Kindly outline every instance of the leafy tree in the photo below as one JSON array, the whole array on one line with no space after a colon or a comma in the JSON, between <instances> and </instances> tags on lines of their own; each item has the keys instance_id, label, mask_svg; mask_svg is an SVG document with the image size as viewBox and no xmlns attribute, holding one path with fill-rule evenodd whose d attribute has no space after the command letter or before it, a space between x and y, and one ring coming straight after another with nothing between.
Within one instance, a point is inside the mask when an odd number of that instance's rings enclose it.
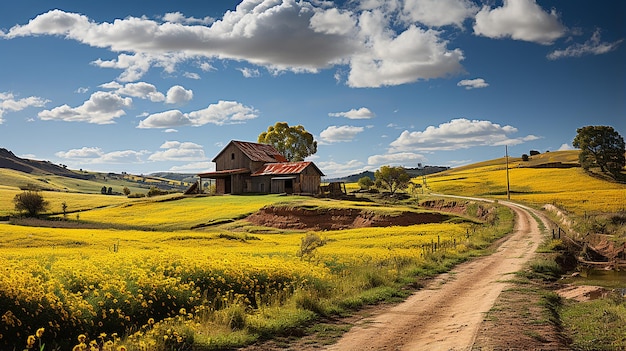
<instances>
[{"instance_id":1,"label":"leafy tree","mask_svg":"<svg viewBox=\"0 0 626 351\"><path fill-rule=\"evenodd\" d=\"M358 182L357 182L361 190L369 190L374 184L373 180L369 177L368 176L364 176L359 179Z\"/></svg>"},{"instance_id":2,"label":"leafy tree","mask_svg":"<svg viewBox=\"0 0 626 351\"><path fill-rule=\"evenodd\" d=\"M101 194L105 194L106 196L107 191L107 187L105 186L104 185L101 189Z\"/></svg>"},{"instance_id":3,"label":"leafy tree","mask_svg":"<svg viewBox=\"0 0 626 351\"><path fill-rule=\"evenodd\" d=\"M32 217L37 216L38 213L46 211L48 207L49 203L44 200L43 196L36 191L26 191L16 195L13 200L15 205L15 209L21 212L25 211L28 216Z\"/></svg>"},{"instance_id":4,"label":"leafy tree","mask_svg":"<svg viewBox=\"0 0 626 351\"><path fill-rule=\"evenodd\" d=\"M131 194L131 190L127 187L125 186L123 189L124 196L125 195L127 196Z\"/></svg>"},{"instance_id":5,"label":"leafy tree","mask_svg":"<svg viewBox=\"0 0 626 351\"><path fill-rule=\"evenodd\" d=\"M388 189L392 195L399 190L406 189L411 179L410 175L406 171L403 167L382 166L379 170L375 171L376 185Z\"/></svg>"},{"instance_id":6,"label":"leafy tree","mask_svg":"<svg viewBox=\"0 0 626 351\"><path fill-rule=\"evenodd\" d=\"M258 137L258 142L274 146L282 155L290 161L302 161L308 156L315 154L317 151L317 141L315 141L313 135L304 129L303 125L293 126L290 127L286 122L277 122L274 126L270 126L266 132L261 133Z\"/></svg>"},{"instance_id":7,"label":"leafy tree","mask_svg":"<svg viewBox=\"0 0 626 351\"><path fill-rule=\"evenodd\" d=\"M573 146L580 149L579 159L582 167L587 170L594 165L599 166L602 172L607 172L615 176L619 175L622 169L626 165L625 148L625 143L623 137L610 126L587 126L577 129L577 134L573 141Z\"/></svg>"}]
</instances>

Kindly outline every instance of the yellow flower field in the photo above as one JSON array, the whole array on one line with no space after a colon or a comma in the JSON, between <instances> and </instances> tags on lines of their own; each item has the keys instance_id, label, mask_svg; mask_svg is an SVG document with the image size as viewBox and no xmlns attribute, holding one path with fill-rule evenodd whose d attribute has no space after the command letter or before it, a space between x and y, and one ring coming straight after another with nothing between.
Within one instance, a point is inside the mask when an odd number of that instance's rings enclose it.
<instances>
[{"instance_id":1,"label":"yellow flower field","mask_svg":"<svg viewBox=\"0 0 626 351\"><path fill-rule=\"evenodd\" d=\"M380 280L392 284L409 269L430 262L457 257L462 260L472 247L480 247L491 232L475 232L476 224L468 222L417 225L406 227L367 228L320 232L325 244L309 257L301 258L297 254L306 231L291 231L257 227L239 218L264 206L276 203L309 206L357 206L355 203L280 196L223 196L174 199L167 201L144 200L82 212L78 223L125 223L146 230L30 227L0 224L0 348L17 347L40 328L45 328L46 342L71 347L79 333L92 341L103 332L109 342L124 343L128 350L147 350L137 345L157 345L151 350L164 350L162 338L173 336L171 329L176 326L196 343L207 345L214 343L217 334L239 335L231 317L223 319L240 305L250 330L265 330L277 322L277 314L294 323L302 323L312 317L306 300L309 295L316 301L337 301L358 296L363 290L375 288ZM202 223L213 223L226 219L228 223L196 230L182 229ZM398 211L366 205L378 211ZM183 309L190 317L180 316Z\"/></svg>"},{"instance_id":2,"label":"yellow flower field","mask_svg":"<svg viewBox=\"0 0 626 351\"><path fill-rule=\"evenodd\" d=\"M600 212L616 212L626 210L626 185L598 179L589 175L580 168L530 168L521 161L510 162L509 173L511 200L540 206L544 204L554 204L577 215ZM506 166L503 159L498 163L490 162L477 167L453 169L449 171L429 176L427 181L429 187L433 192L471 196L482 196L502 199L506 198L507 185ZM565 152L554 152L542 155L548 161L554 162L565 157L568 162L572 162L572 151Z\"/></svg>"}]
</instances>

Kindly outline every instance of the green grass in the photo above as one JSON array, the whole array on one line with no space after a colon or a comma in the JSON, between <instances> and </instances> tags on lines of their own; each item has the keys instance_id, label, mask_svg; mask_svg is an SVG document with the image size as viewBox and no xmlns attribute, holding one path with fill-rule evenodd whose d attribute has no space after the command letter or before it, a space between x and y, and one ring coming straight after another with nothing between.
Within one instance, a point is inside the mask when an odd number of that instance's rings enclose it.
<instances>
[{"instance_id":1,"label":"green grass","mask_svg":"<svg viewBox=\"0 0 626 351\"><path fill-rule=\"evenodd\" d=\"M615 296L614 298L597 299L593 301L577 303L568 303L561 309L560 314L564 328L566 328L568 336L572 339L572 349L577 350L605 350L609 351L626 349L626 303L622 297Z\"/></svg>"}]
</instances>

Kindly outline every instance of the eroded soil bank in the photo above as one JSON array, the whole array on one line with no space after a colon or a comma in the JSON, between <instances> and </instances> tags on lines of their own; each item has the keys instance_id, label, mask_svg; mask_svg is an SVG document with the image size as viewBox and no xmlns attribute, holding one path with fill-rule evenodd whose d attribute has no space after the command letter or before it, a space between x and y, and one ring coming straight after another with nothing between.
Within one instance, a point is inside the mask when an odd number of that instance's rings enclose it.
<instances>
[{"instance_id":1,"label":"eroded soil bank","mask_svg":"<svg viewBox=\"0 0 626 351\"><path fill-rule=\"evenodd\" d=\"M451 215L433 212L413 212L407 211L394 215L387 215L367 210L353 209L343 209L335 208L331 209L321 208L307 209L309 208L295 207L268 206L249 216L247 220L257 225L286 229L315 230L335 230L368 227L406 226L419 224L443 222L451 218Z\"/></svg>"}]
</instances>

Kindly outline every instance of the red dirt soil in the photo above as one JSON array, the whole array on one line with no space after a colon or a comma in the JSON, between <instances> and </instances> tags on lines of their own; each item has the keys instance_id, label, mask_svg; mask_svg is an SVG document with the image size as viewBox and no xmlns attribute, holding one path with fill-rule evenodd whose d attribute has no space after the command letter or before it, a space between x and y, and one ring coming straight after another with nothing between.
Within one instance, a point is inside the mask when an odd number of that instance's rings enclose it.
<instances>
[{"instance_id":1,"label":"red dirt soil","mask_svg":"<svg viewBox=\"0 0 626 351\"><path fill-rule=\"evenodd\" d=\"M247 220L257 225L286 229L309 230L337 230L353 228L372 227L405 226L429 223L438 223L450 219L449 215L433 212L412 212L406 211L396 215L387 215L365 210L353 209L329 209L319 208L311 209L301 208L268 206L249 216Z\"/></svg>"}]
</instances>

